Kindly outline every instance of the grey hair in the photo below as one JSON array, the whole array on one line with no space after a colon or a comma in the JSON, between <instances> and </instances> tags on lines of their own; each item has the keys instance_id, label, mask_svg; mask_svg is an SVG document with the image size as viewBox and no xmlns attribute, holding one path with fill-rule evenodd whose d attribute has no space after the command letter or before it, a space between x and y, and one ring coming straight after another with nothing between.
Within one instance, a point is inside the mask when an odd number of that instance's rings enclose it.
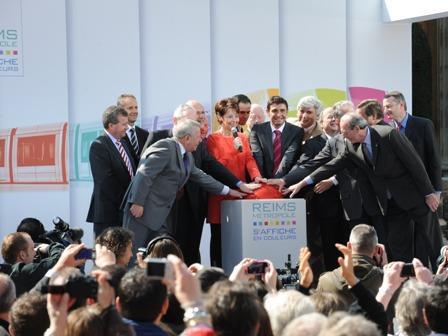
<instances>
[{"instance_id":1,"label":"grey hair","mask_svg":"<svg viewBox=\"0 0 448 336\"><path fill-rule=\"evenodd\" d=\"M265 296L264 305L268 313L274 335L280 335L288 323L295 318L305 314L315 312L314 304L312 302L310 298L294 290L282 290L274 294L269 294Z\"/></svg>"},{"instance_id":2,"label":"grey hair","mask_svg":"<svg viewBox=\"0 0 448 336\"><path fill-rule=\"evenodd\" d=\"M12 305L16 299L16 289L14 283L10 277L8 275L0 273L0 313L6 313L10 311Z\"/></svg>"},{"instance_id":3,"label":"grey hair","mask_svg":"<svg viewBox=\"0 0 448 336\"><path fill-rule=\"evenodd\" d=\"M362 129L366 128L368 126L368 122L361 116L355 113L348 113L343 116L341 120L347 120L348 122L349 129L351 130L355 128L357 126Z\"/></svg>"},{"instance_id":4,"label":"grey hair","mask_svg":"<svg viewBox=\"0 0 448 336\"><path fill-rule=\"evenodd\" d=\"M103 125L105 129L108 129L110 123L114 125L119 123L119 116L129 117L127 111L123 108L118 106L112 105L107 108L103 113L102 119Z\"/></svg>"},{"instance_id":5,"label":"grey hair","mask_svg":"<svg viewBox=\"0 0 448 336\"><path fill-rule=\"evenodd\" d=\"M320 116L319 121L320 122L322 122L326 113L330 114L336 118L340 118L340 116L333 107L328 107L324 109L323 110Z\"/></svg>"},{"instance_id":6,"label":"grey hair","mask_svg":"<svg viewBox=\"0 0 448 336\"><path fill-rule=\"evenodd\" d=\"M305 96L299 100L297 107L297 111L299 111L301 107L310 108L314 108L316 112L316 116L319 117L324 107L321 101L315 97L313 96Z\"/></svg>"},{"instance_id":7,"label":"grey hair","mask_svg":"<svg viewBox=\"0 0 448 336\"><path fill-rule=\"evenodd\" d=\"M342 100L335 103L334 103L333 107L338 114L342 117L345 113L351 113L355 112L355 108L354 103L348 100ZM350 111L342 111L349 107Z\"/></svg>"},{"instance_id":8,"label":"grey hair","mask_svg":"<svg viewBox=\"0 0 448 336\"><path fill-rule=\"evenodd\" d=\"M173 134L174 138L179 139L181 139L188 135L191 136L193 135L195 130L200 128L200 123L194 120L188 119L181 119L173 128Z\"/></svg>"},{"instance_id":9,"label":"grey hair","mask_svg":"<svg viewBox=\"0 0 448 336\"><path fill-rule=\"evenodd\" d=\"M405 283L398 297L395 307L395 313L400 329L408 335L415 335L417 336L430 334L431 330L425 325L423 315L423 309L427 301L427 295L429 288L426 284L418 282L414 280L410 280Z\"/></svg>"},{"instance_id":10,"label":"grey hair","mask_svg":"<svg viewBox=\"0 0 448 336\"><path fill-rule=\"evenodd\" d=\"M126 93L122 94L117 98L117 106L121 107L122 105L122 100L126 98L131 98L135 100L136 101L137 101L136 97L132 94Z\"/></svg>"},{"instance_id":11,"label":"grey hair","mask_svg":"<svg viewBox=\"0 0 448 336\"><path fill-rule=\"evenodd\" d=\"M196 113L196 110L191 106L187 104L180 104L175 110L173 114L173 119L177 120L175 121L177 122L181 120L185 119L187 114L190 110Z\"/></svg>"},{"instance_id":12,"label":"grey hair","mask_svg":"<svg viewBox=\"0 0 448 336\"><path fill-rule=\"evenodd\" d=\"M322 336L380 336L381 334L376 325L372 322L368 320L364 317L360 315L356 315L352 316L351 315L342 318L336 323L330 327L324 329L319 335Z\"/></svg>"},{"instance_id":13,"label":"grey hair","mask_svg":"<svg viewBox=\"0 0 448 336\"><path fill-rule=\"evenodd\" d=\"M353 252L360 254L370 256L374 253L375 248L378 244L378 239L377 234L373 226L365 224L357 224L351 231L349 240L353 248Z\"/></svg>"},{"instance_id":14,"label":"grey hair","mask_svg":"<svg viewBox=\"0 0 448 336\"><path fill-rule=\"evenodd\" d=\"M327 321L327 317L320 313L309 313L296 318L289 323L284 329L282 336L315 336L319 335L320 331L325 327Z\"/></svg>"}]
</instances>

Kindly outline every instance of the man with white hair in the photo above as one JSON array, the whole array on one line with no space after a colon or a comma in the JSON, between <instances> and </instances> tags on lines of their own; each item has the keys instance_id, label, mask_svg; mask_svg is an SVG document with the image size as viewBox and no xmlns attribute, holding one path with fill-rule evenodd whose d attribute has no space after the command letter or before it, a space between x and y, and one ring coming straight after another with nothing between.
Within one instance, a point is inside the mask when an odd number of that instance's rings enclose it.
<instances>
[{"instance_id":1,"label":"man with white hair","mask_svg":"<svg viewBox=\"0 0 448 336\"><path fill-rule=\"evenodd\" d=\"M194 158L191 152L195 151L201 141L200 134L200 124L196 121L189 119L182 119L173 127L173 138L163 139L148 148L143 154L140 165L127 193L124 211L124 226L134 232L135 237L133 248L136 254L138 247L143 247L152 239L166 232L166 221L178 193L189 179L197 183L208 192L241 198L243 194L231 189L219 182L196 167ZM181 106L181 109L189 107Z\"/></svg>"},{"instance_id":2,"label":"man with white hair","mask_svg":"<svg viewBox=\"0 0 448 336\"><path fill-rule=\"evenodd\" d=\"M297 291L289 290L283 290L276 293L266 295L264 301L264 306L268 313L274 335L281 335L283 330L289 322L298 317L307 314L315 312L315 308L310 298Z\"/></svg>"},{"instance_id":3,"label":"man with white hair","mask_svg":"<svg viewBox=\"0 0 448 336\"><path fill-rule=\"evenodd\" d=\"M167 229L169 234L175 238L181 248L184 256L184 260L187 265L201 261L199 249L202 233L204 221L207 213L207 193L199 184L193 181L188 181L178 194L167 219ZM245 193L251 193L248 187L212 156L210 155L204 142L200 142L196 149L192 153L196 167L197 167L217 180L233 188L238 188ZM172 120L174 126L180 121L186 119L194 120L199 122L206 117L204 107L198 100L190 99L174 111ZM168 130L159 130L154 132L150 132L143 153L144 153L147 147L162 139L168 138L173 136L172 129Z\"/></svg>"},{"instance_id":4,"label":"man with white hair","mask_svg":"<svg viewBox=\"0 0 448 336\"><path fill-rule=\"evenodd\" d=\"M323 105L320 100L313 96L305 96L298 102L297 109L297 126L301 127L305 131L305 135L303 141L304 143L309 139L316 137L322 134L322 130L318 122L321 113L323 109Z\"/></svg>"},{"instance_id":5,"label":"man with white hair","mask_svg":"<svg viewBox=\"0 0 448 336\"><path fill-rule=\"evenodd\" d=\"M249 135L252 128L254 124L260 124L265 122L267 118L267 115L265 110L261 105L257 104L253 103L255 104L251 104L250 112L249 117L246 123L246 130L245 134Z\"/></svg>"}]
</instances>

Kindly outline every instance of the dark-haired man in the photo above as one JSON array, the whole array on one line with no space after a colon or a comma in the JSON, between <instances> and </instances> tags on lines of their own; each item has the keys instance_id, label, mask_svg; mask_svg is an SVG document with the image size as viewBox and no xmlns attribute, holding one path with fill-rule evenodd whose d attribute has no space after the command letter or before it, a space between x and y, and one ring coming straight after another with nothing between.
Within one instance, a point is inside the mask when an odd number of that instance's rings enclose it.
<instances>
[{"instance_id":1,"label":"dark-haired man","mask_svg":"<svg viewBox=\"0 0 448 336\"><path fill-rule=\"evenodd\" d=\"M267 103L267 110L271 121L254 125L250 134L250 143L253 155L257 163L257 165L264 178L279 178L287 174L296 161L299 155L304 135L303 129L286 122L288 110L288 104L286 100L279 96L272 96Z\"/></svg>"},{"instance_id":2,"label":"dark-haired man","mask_svg":"<svg viewBox=\"0 0 448 336\"><path fill-rule=\"evenodd\" d=\"M115 106L109 106L103 114L103 118L104 134L100 135L91 145L89 155L89 160L93 178L94 186L86 222L94 222L94 232L96 237L105 229L112 226L121 226L123 214L120 208L122 200L131 180L135 173L135 163L130 151L125 142L120 140L126 136L126 132L128 125L128 114L123 108Z\"/></svg>"},{"instance_id":3,"label":"dark-haired man","mask_svg":"<svg viewBox=\"0 0 448 336\"><path fill-rule=\"evenodd\" d=\"M123 321L132 327L137 335L146 335L163 336L168 335L157 325L161 320L162 316L167 312L168 306L167 288L161 281L147 276L145 271L138 268L134 268L126 274L121 280L116 301L117 308L123 317Z\"/></svg>"},{"instance_id":4,"label":"dark-haired man","mask_svg":"<svg viewBox=\"0 0 448 336\"><path fill-rule=\"evenodd\" d=\"M247 128L246 124L250 114L251 108L251 103L250 98L243 94L238 94L232 97L237 100L236 101L238 105L238 111L237 111L239 118L239 122L237 128L239 132L248 134L247 133Z\"/></svg>"}]
</instances>

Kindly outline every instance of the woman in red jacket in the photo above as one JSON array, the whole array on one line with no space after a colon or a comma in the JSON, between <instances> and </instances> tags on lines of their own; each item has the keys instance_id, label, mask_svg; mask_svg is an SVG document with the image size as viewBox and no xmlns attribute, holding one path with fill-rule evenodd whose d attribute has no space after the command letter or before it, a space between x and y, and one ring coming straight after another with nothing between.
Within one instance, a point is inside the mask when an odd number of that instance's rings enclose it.
<instances>
[{"instance_id":1,"label":"woman in red jacket","mask_svg":"<svg viewBox=\"0 0 448 336\"><path fill-rule=\"evenodd\" d=\"M214 133L208 136L207 141L207 147L210 154L214 156L217 160L233 173L236 177L242 181L246 181L246 176L250 176L251 181L257 183L262 182L266 182L266 179L262 178L259 170L251 152L247 136L242 133L234 133L238 124L239 118L237 113L238 107L236 101L231 98L227 98L218 101L215 106L215 112L220 128ZM214 195L209 195L208 202L208 210L207 221L211 224L211 231L210 254L212 266L221 266L221 238L220 217L220 205L222 200L232 199L226 196ZM256 184L253 184L254 189L260 186Z\"/></svg>"}]
</instances>

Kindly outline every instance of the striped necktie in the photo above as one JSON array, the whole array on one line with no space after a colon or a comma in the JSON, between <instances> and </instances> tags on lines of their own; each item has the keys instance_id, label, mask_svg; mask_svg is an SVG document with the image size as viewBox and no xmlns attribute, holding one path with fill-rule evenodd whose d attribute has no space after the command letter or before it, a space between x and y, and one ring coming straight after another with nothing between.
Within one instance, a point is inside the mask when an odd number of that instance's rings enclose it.
<instances>
[{"instance_id":1,"label":"striped necktie","mask_svg":"<svg viewBox=\"0 0 448 336\"><path fill-rule=\"evenodd\" d=\"M133 169L129 158L121 142L117 140L116 143L118 150L124 162L129 174L131 178L134 176Z\"/></svg>"},{"instance_id":2,"label":"striped necktie","mask_svg":"<svg viewBox=\"0 0 448 336\"><path fill-rule=\"evenodd\" d=\"M129 129L130 135L130 141L133 149L136 155L137 154L138 156L139 145L136 136L134 127Z\"/></svg>"}]
</instances>

